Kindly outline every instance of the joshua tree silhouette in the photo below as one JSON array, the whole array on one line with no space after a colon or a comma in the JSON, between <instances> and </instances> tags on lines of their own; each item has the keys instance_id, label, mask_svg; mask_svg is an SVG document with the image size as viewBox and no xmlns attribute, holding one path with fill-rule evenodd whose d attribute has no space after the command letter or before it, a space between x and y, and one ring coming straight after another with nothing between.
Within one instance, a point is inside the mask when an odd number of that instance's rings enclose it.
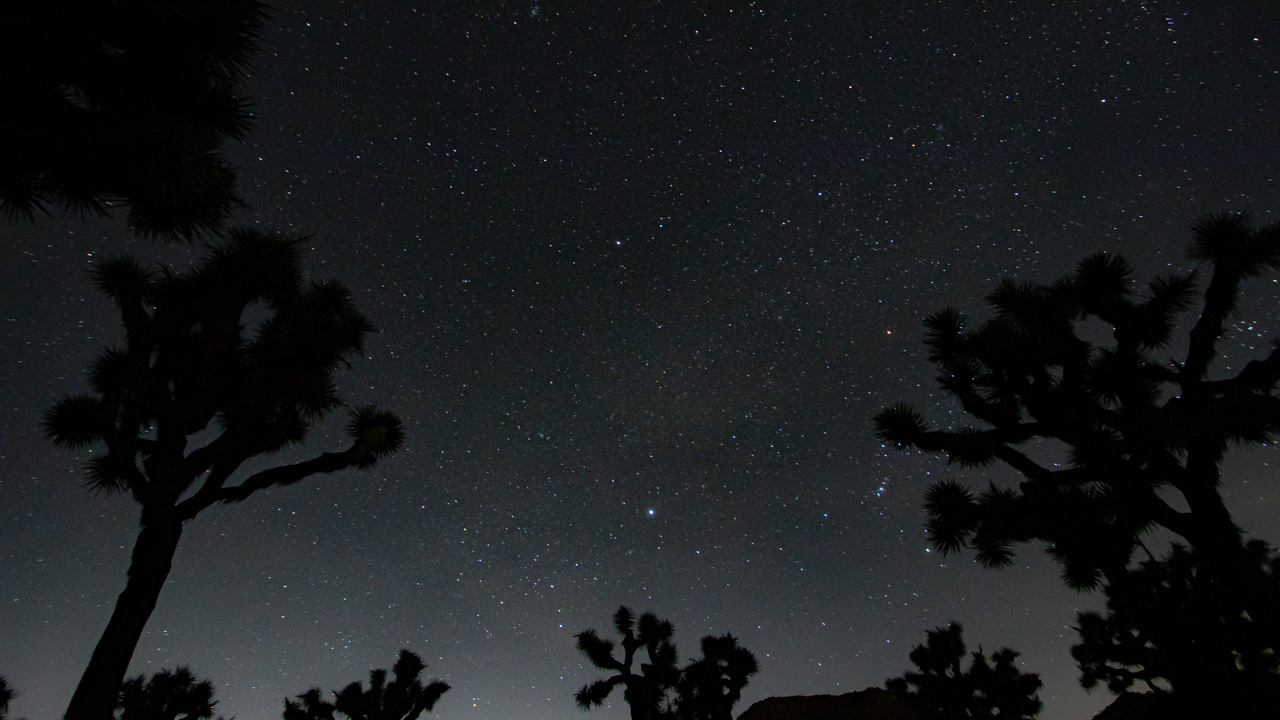
<instances>
[{"instance_id":1,"label":"joshua tree silhouette","mask_svg":"<svg viewBox=\"0 0 1280 720\"><path fill-rule=\"evenodd\" d=\"M313 688L293 700L285 700L284 720L334 720L334 712L339 713L352 720L415 720L424 712L430 712L438 700L451 687L446 683L438 680L424 686L419 678L426 665L418 655L406 649L400 654L392 669L395 678L390 683L386 682L387 673L386 669L377 669L370 672L369 690L365 690L360 682L354 682L334 694L334 703L323 701L321 688Z\"/></svg>"},{"instance_id":2,"label":"joshua tree silhouette","mask_svg":"<svg viewBox=\"0 0 1280 720\"><path fill-rule=\"evenodd\" d=\"M1103 683L1116 694L1129 690L1134 683L1144 683L1156 702L1152 709L1167 717L1263 717L1280 705L1280 645L1275 637L1263 631L1248 613L1241 612L1232 592L1224 592L1223 584L1201 555L1177 543L1166 558L1148 560L1106 586L1106 613L1084 612L1078 618L1081 641L1071 652L1082 670L1081 683L1088 689ZM1273 593L1280 587L1280 560L1266 543L1254 539L1246 545L1246 551L1270 583Z\"/></svg>"},{"instance_id":3,"label":"joshua tree silhouette","mask_svg":"<svg viewBox=\"0 0 1280 720\"><path fill-rule=\"evenodd\" d=\"M677 685L676 714L679 720L732 720L732 709L741 697L741 691L748 683L750 677L758 672L759 664L752 653L739 645L737 639L729 634L719 636L705 636L701 642L702 658L690 662L682 671Z\"/></svg>"},{"instance_id":4,"label":"joshua tree silhouette","mask_svg":"<svg viewBox=\"0 0 1280 720\"><path fill-rule=\"evenodd\" d=\"M951 622L946 628L938 628L927 632L927 643L914 647L909 657L919 670L887 681L885 686L918 710L924 720L1022 720L1036 717L1042 706L1036 694L1042 684L1037 674L1020 672L1014 663L1018 653L1006 648L994 653L989 663L980 649L973 653L968 671L962 670L961 661L965 653L961 625Z\"/></svg>"},{"instance_id":5,"label":"joshua tree silhouette","mask_svg":"<svg viewBox=\"0 0 1280 720\"><path fill-rule=\"evenodd\" d=\"M993 487L979 495L952 481L934 484L926 498L935 545L947 553L972 545L988 566L1008 565L1014 543L1041 539L1063 565L1066 581L1076 588L1095 587L1107 573L1122 573L1143 532L1158 524L1222 560L1243 558L1241 536L1221 498L1219 464L1231 442L1266 442L1280 426L1280 399L1274 393L1280 374L1280 348L1249 364L1233 377L1210 380L1208 373L1244 280L1280 266L1280 224L1254 230L1244 215L1214 215L1197 222L1190 257L1210 262L1213 269L1199 321L1193 327L1185 360L1171 366L1152 359L1152 354L1168 345L1178 314L1192 303L1196 273L1152 281L1149 298L1134 302L1130 268L1122 258L1097 255L1083 261L1074 275L1051 286L1005 281L987 298L998 314L974 330L966 330L964 316L948 308L926 319L926 340L943 389L958 400L967 413L989 427L931 431L917 411L899 403L876 416L879 435L894 445L942 452L964 466L1004 461L1026 477L1017 491ZM1071 466L1056 470L1034 461L1017 447L1041 438L1059 441L1072 449ZM1077 335L1077 324L1094 317L1113 327L1114 346L1097 347ZM1179 493L1191 509L1178 512L1159 495L1165 488Z\"/></svg>"},{"instance_id":6,"label":"joshua tree silhouette","mask_svg":"<svg viewBox=\"0 0 1280 720\"><path fill-rule=\"evenodd\" d=\"M683 668L679 668L671 623L648 613L641 616L637 625L630 610L622 605L614 616L615 627L622 636L623 659L614 658L615 643L599 637L593 629L577 634L577 647L597 667L617 674L582 687L574 696L582 711L601 706L616 686L621 685L633 720L731 720L733 707L751 676L758 672L759 666L753 654L741 646L733 635L707 636L701 640L702 657L691 661ZM650 662L641 664L639 674L632 670L636 652L642 648L646 650Z\"/></svg>"},{"instance_id":7,"label":"joshua tree silhouette","mask_svg":"<svg viewBox=\"0 0 1280 720\"><path fill-rule=\"evenodd\" d=\"M613 656L615 642L600 638L594 630L586 630L577 635L577 647L597 668L617 673L611 677L584 686L575 695L577 705L584 710L601 706L616 686L622 685L632 720L652 720L667 715L666 698L668 690L675 686L679 678L676 648L672 641L673 628L670 622L658 619L651 613L642 614L637 625L630 610L623 605L614 615L614 624L622 639L623 658L619 660ZM632 670L636 652L642 648L646 650L650 662L641 664L637 673Z\"/></svg>"},{"instance_id":8,"label":"joshua tree silhouette","mask_svg":"<svg viewBox=\"0 0 1280 720\"><path fill-rule=\"evenodd\" d=\"M262 470L229 485L246 460L303 442L310 426L343 405L332 381L335 371L361 352L370 324L355 308L346 289L332 281L303 283L298 241L277 234L235 230L200 266L184 273L155 273L126 257L105 261L94 271L97 284L119 307L125 330L125 347L108 349L90 366L91 393L68 396L48 410L44 424L49 437L59 446L106 446L88 465L88 488L101 492L128 492L141 507L141 530L134 547L126 585L67 709L66 720L109 720L131 656L168 575L184 523L214 503L239 502L262 488L293 484L313 474L371 466L400 447L404 431L397 417L369 406L349 411L351 446L298 463ZM248 338L244 325L246 308L259 302L268 315ZM191 449L192 435L215 426L215 438Z\"/></svg>"},{"instance_id":9,"label":"joshua tree silhouette","mask_svg":"<svg viewBox=\"0 0 1280 720\"><path fill-rule=\"evenodd\" d=\"M4 676L0 676L0 720L7 720L9 712L9 704L17 694L13 689L9 687Z\"/></svg>"},{"instance_id":10,"label":"joshua tree silhouette","mask_svg":"<svg viewBox=\"0 0 1280 720\"><path fill-rule=\"evenodd\" d=\"M176 720L180 717L184 720L205 720L212 717L216 703L213 699L214 691L213 684L208 681L198 681L187 667L179 667L174 671L162 670L148 679L141 675L123 682L119 695L117 720Z\"/></svg>"},{"instance_id":11,"label":"joshua tree silhouette","mask_svg":"<svg viewBox=\"0 0 1280 720\"><path fill-rule=\"evenodd\" d=\"M239 202L234 192L235 171L218 152L223 139L244 139L252 116L237 88L263 27L266 6L256 0L192 0L176 3L153 0L124 0L106 3L83 0L59 0L47 2L11 2L0 4L0 71L4 76L6 111L0 114L0 214L31 217L51 204L61 204L72 210L104 212L115 204L129 205L128 225L140 234L190 238L202 230L219 228Z\"/></svg>"},{"instance_id":12,"label":"joshua tree silhouette","mask_svg":"<svg viewBox=\"0 0 1280 720\"><path fill-rule=\"evenodd\" d=\"M1118 256L1095 255L1081 262L1075 274L1052 285L1004 281L988 298L996 316L971 331L958 311L946 309L926 319L926 339L941 387L984 427L932 431L918 411L900 403L875 418L880 437L894 445L944 453L960 465L979 466L1000 460L1025 477L1017 489L992 485L980 494L950 479L932 486L925 498L934 545L948 554L970 546L987 567L1008 566L1016 543L1040 540L1062 567L1065 581L1076 589L1096 588L1105 581L1118 594L1131 586L1129 561L1145 533L1159 527L1180 536L1195 558L1197 584L1213 588L1216 610L1246 621L1265 647L1280 648L1280 588L1267 571L1268 561L1249 549L1222 498L1220 465L1230 444L1271 442L1280 426L1280 346L1234 373L1210 375L1244 282L1280 267L1280 224L1254 228L1245 214L1215 214L1195 223L1189 258L1210 264L1210 277L1181 362L1162 363L1181 312L1193 304L1197 272L1153 280L1146 298L1133 297L1130 266ZM1274 653L1253 653L1240 646L1244 674L1264 676L1274 671ZM1061 469L1033 459L1025 449L1039 444L1069 449L1069 460ZM1098 346L1081 337L1079 325L1087 320L1111 326L1114 343ZM1132 658L1115 658L1119 668ZM1087 630L1097 624L1082 618Z\"/></svg>"}]
</instances>

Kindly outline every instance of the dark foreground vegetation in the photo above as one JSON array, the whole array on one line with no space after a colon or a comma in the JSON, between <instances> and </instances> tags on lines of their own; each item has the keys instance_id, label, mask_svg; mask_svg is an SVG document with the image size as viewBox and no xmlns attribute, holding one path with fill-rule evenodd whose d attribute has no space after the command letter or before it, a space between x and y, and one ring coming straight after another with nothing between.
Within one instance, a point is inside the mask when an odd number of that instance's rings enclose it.
<instances>
[{"instance_id":1,"label":"dark foreground vegetation","mask_svg":"<svg viewBox=\"0 0 1280 720\"><path fill-rule=\"evenodd\" d=\"M221 154L222 142L247 138L253 117L240 87L264 26L266 6L256 0L186 0L180 3L146 0L107 3L70 0L43 2L7 2L0 5L0 69L4 70L6 111L0 114L0 216L29 219L58 208L81 213L106 213L113 207L126 207L129 228L140 235L186 240L224 227L231 212L242 204L235 192L236 171Z\"/></svg>"},{"instance_id":2,"label":"dark foreground vegetation","mask_svg":"<svg viewBox=\"0 0 1280 720\"><path fill-rule=\"evenodd\" d=\"M961 467L1003 462L1024 476L1018 486L975 490L951 479L937 484L927 494L928 527L935 546L947 554L973 548L982 564L995 568L1010 564L1017 544L1042 542L1072 589L1103 591L1107 610L1080 614L1075 655L1084 687L1146 692L1137 703L1162 717L1263 717L1280 702L1280 562L1274 549L1238 528L1223 500L1221 463L1232 445L1270 443L1280 427L1280 347L1230 373L1213 370L1245 281L1280 268L1280 227L1254 228L1244 215L1213 215L1196 224L1190 257L1208 263L1207 279L1196 272L1153 280L1144 295L1135 295L1129 266L1120 257L1094 256L1054 285L1004 282L989 297L995 316L971 329L959 312L944 309L927 319L927 342L942 386L978 424L951 430L933 430L916 410L897 404L875 418L881 438L897 445L944 453ZM371 407L349 410L350 447L240 478L235 473L247 459L304 441L309 426L342 405L331 380L336 369L358 354L370 327L338 282L302 282L296 239L250 231L229 231L204 262L186 273L160 272L128 257L105 261L95 269L95 282L118 307L125 330L124 347L109 348L89 367L90 393L66 397L47 412L44 429L58 446L102 446L87 470L91 490L128 493L141 505L142 524L125 588L67 711L70 720L211 716L212 690L182 669L124 681L125 670L167 575L184 523L213 504L238 502L266 487L292 484L313 474L371 466L402 443L400 421ZM680 665L670 623L622 608L614 615L618 643L587 630L577 635L577 647L593 665L610 673L575 693L580 709L600 707L618 687L633 719L727 720L759 663L732 635L703 637L700 657ZM1039 679L1014 667L1015 652L974 653L966 670L959 625L934 630L909 657L918 669L885 684L919 718L1030 718L1037 715ZM316 688L287 703L286 718L411 718L430 710L447 685L420 685L421 660L406 651L394 667L394 680L376 670L366 692L357 682L326 699ZM1199 304L1182 361L1166 362L1180 315ZM1066 463L1040 465L1028 450L1048 442L1066 449ZM1093 344L1079 334L1083 322L1109 324L1113 342ZM1178 537L1160 557L1143 539L1158 528ZM266 309L266 319L247 330L241 323L253 303ZM191 436L216 427L214 439L191 449ZM11 691L0 687L0 712L6 713Z\"/></svg>"},{"instance_id":3,"label":"dark foreground vegetation","mask_svg":"<svg viewBox=\"0 0 1280 720\"><path fill-rule=\"evenodd\" d=\"M1244 214L1215 214L1195 223L1189 257L1207 269L1153 279L1144 295L1135 295L1130 266L1119 256L1097 255L1083 260L1074 274L1050 285L1005 280L988 298L995 316L971 329L958 311L945 309L926 319L926 341L942 387L977 424L953 430L934 430L914 408L896 404L875 418L880 437L894 445L942 453L961 467L1003 462L1024 477L1016 488L993 485L979 491L952 480L936 483L927 493L928 528L936 547L948 554L970 547L988 568L1010 565L1015 545L1038 541L1061 566L1065 583L1078 590L1103 589L1107 598L1107 613L1079 616L1080 645L1073 650L1086 688L1101 684L1118 693L1140 684L1167 713L1188 717L1262 717L1280 706L1280 585L1275 549L1258 540L1247 540L1223 501L1222 486L1241 479L1221 476L1222 460L1231 446L1271 443L1280 429L1280 345L1234 372L1222 367L1223 347L1245 282L1280 269L1280 225L1255 228ZM1133 563L1145 536L1158 529L1179 537L1166 554ZM1188 309L1199 309L1180 360L1170 361L1179 320ZM1093 320L1111 327L1112 342L1097 345L1081 337L1081 325ZM1029 450L1048 446L1066 449L1065 465L1049 467L1032 459Z\"/></svg>"},{"instance_id":4,"label":"dark foreground vegetation","mask_svg":"<svg viewBox=\"0 0 1280 720\"><path fill-rule=\"evenodd\" d=\"M237 472L247 460L303 443L311 426L343 406L332 379L336 371L361 354L364 338L373 328L356 310L347 290L336 281L303 281L298 240L269 233L234 231L198 267L180 274L153 269L129 257L106 260L93 271L96 284L118 306L125 332L124 346L107 348L89 368L90 393L68 396L47 411L44 426L49 437L60 447L101 447L87 467L89 490L129 494L141 508L141 529L133 549L127 583L68 707L67 720L108 720L127 667L167 578L185 523L214 504L236 503L265 488L290 485L314 474L371 466L400 447L404 432L397 417L369 406L348 410L349 447L243 476ZM256 303L267 309L267 317L252 328L244 326L246 309ZM213 439L195 443L195 435L213 429Z\"/></svg>"},{"instance_id":5,"label":"dark foreground vegetation","mask_svg":"<svg viewBox=\"0 0 1280 720\"><path fill-rule=\"evenodd\" d=\"M596 667L616 674L584 686L574 695L578 706L584 710L601 706L615 688L621 686L632 720L728 720L750 677L759 671L758 661L750 651L740 646L732 635L706 636L701 641L701 657L679 666L672 624L649 613L643 614L637 622L631 611L623 605L614 615L614 625L621 638L621 659L613 655L618 644L602 638L592 629L577 634L577 647Z\"/></svg>"}]
</instances>

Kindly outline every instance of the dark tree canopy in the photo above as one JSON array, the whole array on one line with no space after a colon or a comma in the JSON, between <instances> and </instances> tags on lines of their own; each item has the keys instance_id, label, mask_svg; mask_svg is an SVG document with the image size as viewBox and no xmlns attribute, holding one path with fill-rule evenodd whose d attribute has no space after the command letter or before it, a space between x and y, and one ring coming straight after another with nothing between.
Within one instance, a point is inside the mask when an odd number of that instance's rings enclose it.
<instances>
[{"instance_id":1,"label":"dark tree canopy","mask_svg":"<svg viewBox=\"0 0 1280 720\"><path fill-rule=\"evenodd\" d=\"M1159 525L1183 537L1191 546L1229 552L1240 547L1240 534L1221 500L1219 464L1230 443L1269 441L1280 426L1280 400L1274 392L1280 376L1280 350L1250 363L1232 377L1209 376L1243 281L1280 266L1280 225L1253 229L1244 215L1214 215L1197 222L1190 257L1209 262L1212 271L1183 361L1168 363L1169 345L1180 314L1194 303L1197 273L1163 277L1151 282L1145 297L1134 296L1131 269L1122 258L1098 254L1082 261L1075 274L1050 285L1005 280L988 298L996 316L970 330L962 314L949 308L926 319L926 341L941 385L979 425L950 431L931 430L920 413L904 405L893 406L876 417L879 436L895 445L941 452L960 465L979 466L1000 460L1025 476L1017 490L993 486L977 493L953 481L933 485L927 497L930 527L936 546L949 553L971 545L987 566L1008 565L1014 544L1040 539L1063 565L1067 582L1077 588L1096 587L1104 574L1122 572L1144 531ZM1060 470L1035 462L1025 450L1042 438L1069 446L1071 465ZM1081 322L1097 318L1113 329L1113 344L1096 346L1079 336ZM1167 490L1181 494L1190 511L1178 511L1160 495Z\"/></svg>"},{"instance_id":2,"label":"dark tree canopy","mask_svg":"<svg viewBox=\"0 0 1280 720\"><path fill-rule=\"evenodd\" d=\"M393 679L387 683L387 670L378 668L370 672L369 689L365 689L360 682L353 682L341 690L333 692L334 702L330 703L324 700L320 688L313 688L298 696L296 700L285 699L284 720L334 720L335 712L351 720L415 720L424 712L431 712L434 705L450 687L447 683L438 680L424 686L420 676L427 666L417 654L404 648L392 668Z\"/></svg>"},{"instance_id":3,"label":"dark tree canopy","mask_svg":"<svg viewBox=\"0 0 1280 720\"><path fill-rule=\"evenodd\" d=\"M1175 694L1177 703L1165 703L1166 715L1181 707L1190 717L1231 716L1225 709L1232 708L1237 717L1260 716L1261 710L1280 706L1280 643L1247 613L1241 612L1231 587L1202 555L1177 543L1166 558L1145 560L1135 569L1109 583L1106 588L1106 613L1086 612L1078 615L1080 642L1071 652L1082 670L1081 685L1090 689L1102 683L1116 695L1130 690L1136 682L1155 695ZM1246 545L1247 554L1268 580L1273 593L1280 587L1280 560L1265 542L1254 540Z\"/></svg>"},{"instance_id":4,"label":"dark tree canopy","mask_svg":"<svg viewBox=\"0 0 1280 720\"><path fill-rule=\"evenodd\" d=\"M1236 369L1215 367L1244 282L1280 269L1280 224L1255 228L1244 214L1206 215L1195 224L1189 258L1209 264L1207 282L1199 295L1200 312L1183 346L1172 343L1182 313L1197 303L1198 272L1155 279L1141 296L1135 294L1130 266L1120 257L1097 254L1082 261L1074 274L1051 285L1004 280L987 299L996 315L972 329L955 309L939 311L926 319L926 341L939 383L978 424L951 430L933 430L917 411L899 403L876 417L879 436L894 445L944 453L962 467L1004 462L1023 476L1017 488L994 485L978 492L951 479L934 485L927 493L928 526L935 546L948 553L971 547L989 568L1010 564L1015 544L1040 540L1062 567L1065 581L1078 590L1108 586L1111 617L1082 616L1082 665L1086 685L1103 681L1123 687L1126 673L1172 680L1168 665L1188 636L1161 638L1155 620L1174 622L1193 636L1223 632L1234 644L1230 662L1216 640L1199 659L1239 670L1242 677L1274 677L1275 659L1257 649L1280 645L1280 593L1266 552L1245 542L1223 500L1220 464L1232 444L1273 442L1280 425L1280 346ZM1132 568L1129 562L1145 535L1156 528L1174 533L1186 545L1164 562ZM1111 342L1096 344L1084 338L1081 326L1088 321L1111 327ZM1054 445L1070 451L1064 466L1038 462L1032 455ZM1212 692L1211 674L1183 673L1184 682L1199 683L1201 694ZM1156 597L1176 602L1160 615L1142 614ZM1168 360L1176 347L1185 347L1180 360ZM1140 632L1141 643L1117 634Z\"/></svg>"},{"instance_id":5,"label":"dark tree canopy","mask_svg":"<svg viewBox=\"0 0 1280 720\"><path fill-rule=\"evenodd\" d=\"M642 614L637 624L631 611L623 605L614 615L614 624L622 639L623 658L614 658L615 643L601 638L593 629L577 634L577 647L597 668L617 674L584 686L575 695L576 704L583 710L601 706L615 687L622 685L632 720L652 720L664 714L667 690L675 685L679 677L677 651L672 639L674 630L670 622L658 619L651 613ZM642 648L647 652L648 662L635 667L636 653Z\"/></svg>"},{"instance_id":6,"label":"dark tree canopy","mask_svg":"<svg viewBox=\"0 0 1280 720\"><path fill-rule=\"evenodd\" d=\"M615 643L601 638L593 629L577 634L577 647L597 667L617 674L584 686L574 696L582 711L601 706L615 687L622 685L632 720L732 720L732 711L750 677L759 671L758 662L750 651L740 646L732 635L706 636L701 641L702 656L679 668L672 624L646 612L637 622L629 609L623 606L615 613L614 624L622 638L623 658L614 658ZM640 664L638 673L633 669L637 653L643 648L650 662Z\"/></svg>"},{"instance_id":7,"label":"dark tree canopy","mask_svg":"<svg viewBox=\"0 0 1280 720\"><path fill-rule=\"evenodd\" d=\"M46 432L56 444L68 447L97 446L88 467L88 486L99 493L128 492L141 506L141 530L133 552L129 580L68 709L67 720L107 720L132 653L169 572L184 523L212 504L238 502L261 489L292 484L314 474L369 467L401 446L404 431L397 417L369 406L348 411L350 444L345 450L323 453L302 462L267 468L237 480L238 471L246 461L305 441L309 427L343 406L334 382L335 372L360 355L371 325L355 308L347 289L332 281L303 281L299 241L276 234L236 230L197 267L182 273L152 271L129 257L102 262L93 274L98 285L119 307L125 331L125 345L105 350L89 369L90 393L69 396L52 407L45 417ZM252 329L244 326L249 308L260 307L266 317ZM213 438L193 444L196 435Z\"/></svg>"},{"instance_id":8,"label":"dark tree canopy","mask_svg":"<svg viewBox=\"0 0 1280 720\"><path fill-rule=\"evenodd\" d=\"M128 225L138 233L174 239L221 227L239 202L234 192L235 172L219 151L223 141L245 138L252 117L238 87L263 27L267 8L257 0L122 1L46 0L0 3L0 62L6 111L0 114L0 214L29 218L55 204L74 211L103 212L116 205L129 206Z\"/></svg>"},{"instance_id":9,"label":"dark tree canopy","mask_svg":"<svg viewBox=\"0 0 1280 720\"><path fill-rule=\"evenodd\" d=\"M9 713L9 704L17 694L8 684L4 676L0 676L0 720L7 720Z\"/></svg>"},{"instance_id":10,"label":"dark tree canopy","mask_svg":"<svg viewBox=\"0 0 1280 720\"><path fill-rule=\"evenodd\" d=\"M1042 706L1037 694L1042 684L1037 674L1020 672L1016 664L1017 653L1007 648L996 651L988 662L981 650L974 652L968 670L963 669L961 663L966 651L962 636L962 627L955 622L928 632L926 644L915 646L909 657L919 670L887 681L886 686L919 712L922 720L1022 720L1036 717Z\"/></svg>"},{"instance_id":11,"label":"dark tree canopy","mask_svg":"<svg viewBox=\"0 0 1280 720\"><path fill-rule=\"evenodd\" d=\"M682 669L676 688L675 713L678 720L732 720L732 709L741 698L741 693L753 675L759 671L759 663L750 651L740 646L734 636L726 634L719 636L705 636L701 642L702 657L692 661Z\"/></svg>"},{"instance_id":12,"label":"dark tree canopy","mask_svg":"<svg viewBox=\"0 0 1280 720\"><path fill-rule=\"evenodd\" d=\"M213 684L207 680L198 681L187 667L179 667L172 671L164 669L147 679L143 674L122 683L117 706L116 720L205 720L212 717L215 705Z\"/></svg>"}]
</instances>

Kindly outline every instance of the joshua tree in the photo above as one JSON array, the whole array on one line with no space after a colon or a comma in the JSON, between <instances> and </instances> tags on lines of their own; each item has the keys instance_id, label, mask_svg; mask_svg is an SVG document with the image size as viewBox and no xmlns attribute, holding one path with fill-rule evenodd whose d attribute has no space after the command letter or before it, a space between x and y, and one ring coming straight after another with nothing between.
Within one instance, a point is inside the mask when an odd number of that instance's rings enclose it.
<instances>
[{"instance_id":1,"label":"joshua tree","mask_svg":"<svg viewBox=\"0 0 1280 720\"><path fill-rule=\"evenodd\" d=\"M263 28L265 5L257 0L187 0L177 3L154 0L94 2L87 0L0 3L0 72L4 77L5 112L0 113L0 214L29 217L55 203L72 210L104 212L116 204L129 205L129 226L141 234L191 238L199 231L222 227L230 211L240 204L234 192L235 171L219 153L222 140L246 137L252 116L237 87Z\"/></svg>"},{"instance_id":2,"label":"joshua tree","mask_svg":"<svg viewBox=\"0 0 1280 720\"><path fill-rule=\"evenodd\" d=\"M672 640L673 628L670 622L657 619L651 612L640 616L638 626L630 610L623 605L614 615L614 624L622 639L623 658L619 660L613 656L615 642L600 638L594 630L586 630L577 635L577 647L597 668L617 673L611 677L584 686L574 696L582 711L601 706L616 686L622 685L632 720L652 720L665 716L667 692L678 682L677 652ZM642 648L646 650L650 662L640 664L639 674L632 670L636 652Z\"/></svg>"},{"instance_id":3,"label":"joshua tree","mask_svg":"<svg viewBox=\"0 0 1280 720\"><path fill-rule=\"evenodd\" d=\"M67 709L66 720L109 720L131 656L168 575L184 523L215 503L239 502L261 489L292 484L314 474L369 467L401 446L404 431L397 417L369 406L349 411L349 448L233 479L245 461L303 442L311 425L343 405L332 380L336 369L362 353L363 340L372 329L341 285L331 281L303 283L298 240L252 231L236 231L199 266L185 273L156 273L125 257L106 261L95 272L96 283L119 307L125 330L125 346L106 350L90 367L91 393L69 396L48 410L44 424L49 437L61 447L105 446L88 464L88 488L100 493L128 492L141 507L141 530L134 547L126 585ZM246 338L245 309L258 303L267 315ZM212 440L192 448L193 435L216 427Z\"/></svg>"},{"instance_id":4,"label":"joshua tree","mask_svg":"<svg viewBox=\"0 0 1280 720\"><path fill-rule=\"evenodd\" d=\"M1196 223L1189 257L1211 266L1198 320L1192 325L1182 361L1163 362L1180 314L1193 304L1198 273L1163 277L1150 283L1147 297L1134 297L1130 267L1120 257L1096 255L1084 260L1073 275L1050 285L1004 281L988 298L996 317L970 330L959 312L945 309L926 319L926 341L942 387L982 426L933 431L918 412L899 403L876 417L880 437L894 445L945 453L951 461L972 467L1002 461L1024 476L1017 488L991 486L979 494L951 479L934 485L925 498L934 545L948 554L972 546L979 560L991 568L1010 564L1015 543L1041 541L1062 567L1065 580L1074 588L1121 587L1128 579L1130 557L1146 532L1159 527L1181 537L1196 559L1198 583L1213 583L1219 607L1248 622L1274 648L1280 635L1280 592L1246 545L1222 498L1220 464L1231 443L1269 443L1280 426L1280 347L1231 374L1211 373L1244 281L1280 268L1280 224L1255 229L1243 214L1208 215ZM1098 320L1112 328L1113 343L1098 346L1082 337L1079 325ZM1070 451L1064 467L1037 461L1027 449L1056 447ZM1240 657L1247 675L1265 674L1272 661L1246 653Z\"/></svg>"},{"instance_id":5,"label":"joshua tree","mask_svg":"<svg viewBox=\"0 0 1280 720\"><path fill-rule=\"evenodd\" d=\"M738 640L729 634L719 636L705 636L701 642L702 658L690 662L681 672L677 686L676 713L679 720L732 720L732 708L740 699L742 690L759 668L757 660L749 650L738 645Z\"/></svg>"},{"instance_id":6,"label":"joshua tree","mask_svg":"<svg viewBox=\"0 0 1280 720\"><path fill-rule=\"evenodd\" d=\"M980 649L973 653L968 671L962 670L961 661L965 653L961 625L952 622L946 627L928 631L926 644L915 646L909 657L919 670L887 681L886 687L916 709L924 720L1021 720L1035 718L1042 706L1036 693L1042 684L1037 674L1020 672L1014 663L1018 653L1006 648L994 653L989 663Z\"/></svg>"},{"instance_id":7,"label":"joshua tree","mask_svg":"<svg viewBox=\"0 0 1280 720\"><path fill-rule=\"evenodd\" d=\"M424 712L430 712L438 700L450 687L447 683L437 680L426 686L421 683L421 673L426 667L420 656L406 649L400 654L392 669L395 678L390 683L386 682L387 673L386 669L377 669L370 672L370 687L366 691L358 680L333 693L335 699L332 704L323 700L320 688L313 688L298 696L296 701L285 699L284 720L334 720L334 712L340 713L351 720L415 720Z\"/></svg>"},{"instance_id":8,"label":"joshua tree","mask_svg":"<svg viewBox=\"0 0 1280 720\"><path fill-rule=\"evenodd\" d=\"M0 676L0 720L7 720L9 704L16 695L16 692L9 687L4 676Z\"/></svg>"},{"instance_id":9,"label":"joshua tree","mask_svg":"<svg viewBox=\"0 0 1280 720\"><path fill-rule=\"evenodd\" d=\"M204 720L213 716L213 709L217 702L213 700L214 690L211 682L197 680L187 667L180 667L173 671L163 670L150 678L140 675L123 683L119 693L117 720Z\"/></svg>"},{"instance_id":10,"label":"joshua tree","mask_svg":"<svg viewBox=\"0 0 1280 720\"><path fill-rule=\"evenodd\" d=\"M1280 650L1275 637L1259 630L1257 623L1235 603L1213 572L1207 570L1202 556L1177 543L1165 559L1143 561L1140 566L1106 586L1106 613L1086 612L1078 616L1081 643L1071 650L1082 671L1081 684L1090 689L1102 682L1117 695L1142 682L1157 697L1173 694L1176 701L1161 697L1162 715L1176 717L1261 717L1280 705ZM1280 558L1261 540L1248 543L1245 550L1269 580L1273 593L1280 584Z\"/></svg>"}]
</instances>

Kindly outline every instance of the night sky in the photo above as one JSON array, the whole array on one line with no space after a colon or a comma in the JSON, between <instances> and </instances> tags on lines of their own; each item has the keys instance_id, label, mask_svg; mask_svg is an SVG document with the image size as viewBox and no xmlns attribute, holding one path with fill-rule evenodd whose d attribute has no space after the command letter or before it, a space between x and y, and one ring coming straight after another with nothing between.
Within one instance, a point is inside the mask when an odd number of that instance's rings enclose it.
<instances>
[{"instance_id":1,"label":"night sky","mask_svg":"<svg viewBox=\"0 0 1280 720\"><path fill-rule=\"evenodd\" d=\"M940 423L961 422L959 410L935 390L922 345L921 318L946 304L983 316L982 298L1001 276L1051 281L1091 251L1122 251L1144 277L1182 268L1189 224L1203 211L1249 209L1264 223L1280 217L1280 2L641 2L490 0L412 3L279 3L249 82L258 124L249 142L229 147L248 206L236 222L311 235L308 271L344 281L380 331L341 382L350 402L374 401L400 414L409 429L405 449L370 472L320 477L207 511L187 526L172 576L134 658L133 674L183 664L216 683L221 714L247 720L279 717L284 697L362 679L409 647L454 688L436 705L437 718L575 718L573 691L601 675L575 653L573 634L608 623L620 603L670 619L686 658L704 634L734 632L762 663L737 711L766 696L854 692L901 673L926 629L958 619L972 648L1012 646L1043 680L1046 720L1091 717L1111 696L1081 691L1069 652L1076 609L1099 607L1101 598L1069 591L1038 547L1023 547L1016 567L998 572L929 550L920 503L927 484L946 477L1009 482L1009 470L957 471L935 457L887 450L874 438L870 418L887 403L906 398ZM0 229L0 671L19 692L14 717L59 718L123 584L138 511L128 498L93 496L82 488L83 454L53 449L37 428L44 407L84 386L82 369L121 332L110 304L92 289L86 271L98 257L123 251L184 266L204 250L128 237L122 221L53 217ZM1256 447L1231 456L1228 500L1246 530L1280 541L1280 486L1274 449ZM1250 284L1228 352L1256 357L1279 332L1280 285L1272 277ZM337 421L312 435L313 453L343 445ZM626 718L620 693L589 717Z\"/></svg>"}]
</instances>

